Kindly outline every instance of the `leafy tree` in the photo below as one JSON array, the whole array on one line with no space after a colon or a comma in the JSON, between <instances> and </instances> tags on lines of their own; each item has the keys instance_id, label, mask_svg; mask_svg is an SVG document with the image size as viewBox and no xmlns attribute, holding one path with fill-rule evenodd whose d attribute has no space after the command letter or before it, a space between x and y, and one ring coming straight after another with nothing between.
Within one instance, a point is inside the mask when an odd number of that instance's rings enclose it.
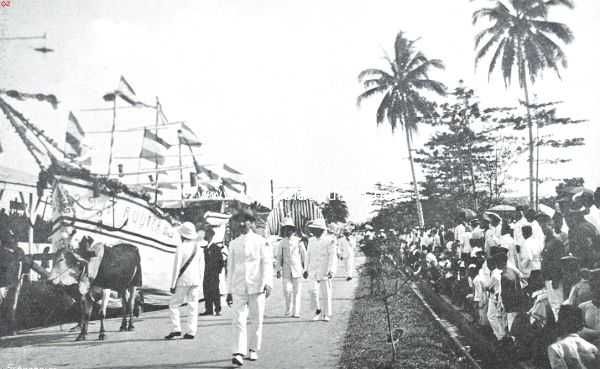
<instances>
[{"instance_id":1,"label":"leafy tree","mask_svg":"<svg viewBox=\"0 0 600 369\"><path fill-rule=\"evenodd\" d=\"M326 203L325 203L322 209L323 216L327 223L331 223L340 222L345 223L347 219L349 214L347 205L345 201L340 199L331 199Z\"/></svg>"},{"instance_id":2,"label":"leafy tree","mask_svg":"<svg viewBox=\"0 0 600 369\"><path fill-rule=\"evenodd\" d=\"M519 86L523 91L527 113L527 124L529 140L529 199L532 207L534 204L534 151L533 122L530 109L529 83L533 84L545 69L553 69L560 78L559 68L567 66L567 59L561 47L555 40L559 40L565 44L570 43L573 39L573 33L567 25L548 20L548 11L553 7L561 5L572 8L574 3L570 0L495 0L492 6L482 8L473 13L473 24L488 20L489 24L476 36L475 45L477 51L475 59L478 62L493 51L490 61L488 75L497 69L501 71L505 85L511 84L513 69L517 71Z\"/></svg>"},{"instance_id":3,"label":"leafy tree","mask_svg":"<svg viewBox=\"0 0 600 369\"><path fill-rule=\"evenodd\" d=\"M416 47L416 40L410 40L406 38L403 32L399 32L396 37L394 45L394 55L392 59L386 55L385 59L389 65L389 71L371 68L363 70L359 75L359 79L365 90L357 99L357 104L377 94L383 95L376 113L376 122L378 126L387 120L393 133L398 126L404 130L411 170L414 194L420 224L424 224L423 215L415 172L412 149L412 137L422 119L433 117L434 110L433 105L423 94L423 92L433 92L443 96L447 90L442 83L430 78L429 73L432 68L443 69L443 63L437 59L429 59L420 51Z\"/></svg>"}]
</instances>

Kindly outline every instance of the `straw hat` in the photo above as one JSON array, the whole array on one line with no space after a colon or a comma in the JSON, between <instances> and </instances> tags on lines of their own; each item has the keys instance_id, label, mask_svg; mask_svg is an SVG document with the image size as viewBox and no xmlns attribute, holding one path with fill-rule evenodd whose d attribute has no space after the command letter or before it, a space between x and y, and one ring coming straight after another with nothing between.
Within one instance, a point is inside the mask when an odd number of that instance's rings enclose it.
<instances>
[{"instance_id":1,"label":"straw hat","mask_svg":"<svg viewBox=\"0 0 600 369\"><path fill-rule=\"evenodd\" d=\"M294 222L291 218L287 217L283 219L281 223L281 227L282 229L286 227L290 227L295 228L296 226Z\"/></svg>"},{"instance_id":2,"label":"straw hat","mask_svg":"<svg viewBox=\"0 0 600 369\"><path fill-rule=\"evenodd\" d=\"M192 240L198 238L198 233L197 235L196 229L193 223L189 222L184 222L179 228L179 232L181 236L187 239Z\"/></svg>"},{"instance_id":3,"label":"straw hat","mask_svg":"<svg viewBox=\"0 0 600 369\"><path fill-rule=\"evenodd\" d=\"M327 227L324 219L316 219L308 225L309 228L316 229L327 230Z\"/></svg>"},{"instance_id":4,"label":"straw hat","mask_svg":"<svg viewBox=\"0 0 600 369\"><path fill-rule=\"evenodd\" d=\"M491 222L494 219L501 223L502 219L497 213L489 211L487 211L483 214L483 218Z\"/></svg>"}]
</instances>

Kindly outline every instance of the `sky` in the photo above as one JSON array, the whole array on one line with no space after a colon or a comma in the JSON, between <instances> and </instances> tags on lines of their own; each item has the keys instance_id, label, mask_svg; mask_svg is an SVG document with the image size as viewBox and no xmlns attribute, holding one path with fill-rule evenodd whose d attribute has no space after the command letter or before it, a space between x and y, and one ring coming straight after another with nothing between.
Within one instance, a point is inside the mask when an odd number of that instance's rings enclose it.
<instances>
[{"instance_id":1,"label":"sky","mask_svg":"<svg viewBox=\"0 0 600 369\"><path fill-rule=\"evenodd\" d=\"M276 198L289 191L282 187L298 187L306 195L323 201L332 190L341 194L348 203L352 220L363 220L372 213L367 193L376 182L409 183L411 174L402 132L392 135L388 126L375 127L376 100L357 107L356 98L362 89L356 78L361 70L372 67L385 68L383 53L391 53L396 32L403 31L411 38L419 38L419 46L428 57L443 59L446 69L432 76L454 88L460 78L475 90L484 105L516 105L520 96L518 89L507 89L498 77L488 82L486 66L475 72L471 13L484 2L457 0L384 1L312 0L238 0L170 1L12 0L9 8L0 8L0 35L5 37L47 34L47 40L0 41L0 88L56 94L61 102L57 111L33 104L19 105L24 113L56 139L63 141L68 112L72 110L87 131L111 129L111 113L90 113L80 109L111 106L102 100L103 94L116 88L121 75L125 76L141 99L153 104L157 95L170 121L186 120L205 144L198 151L203 163L224 162L245 173L250 196L265 204L270 204L269 180L274 179ZM557 154L574 159L570 164L547 170L553 176L584 176L589 187L600 185L600 172L590 165L600 152L596 86L600 85L600 57L596 37L600 32L600 2L577 0L575 10L552 12L551 17L572 26L576 41L565 48L570 63L560 79L549 73L531 89L536 101L564 100L560 113L590 121L583 127L554 129L553 134L578 134L586 137L587 147ZM0 165L36 172L34 162L29 159L4 120L0 118L0 140L6 151L0 155ZM119 113L118 127L154 124L152 111L137 114ZM119 137L117 155L129 155L142 137ZM108 136L89 138L98 158L107 158ZM425 126L414 139L418 148L434 131ZM526 176L526 156L513 170L516 176ZM515 195L526 195L526 186L522 183L511 186ZM44 45L56 51L42 55L31 49ZM542 184L541 194L553 192L554 183ZM125 162L126 168L138 168L138 162Z\"/></svg>"}]
</instances>

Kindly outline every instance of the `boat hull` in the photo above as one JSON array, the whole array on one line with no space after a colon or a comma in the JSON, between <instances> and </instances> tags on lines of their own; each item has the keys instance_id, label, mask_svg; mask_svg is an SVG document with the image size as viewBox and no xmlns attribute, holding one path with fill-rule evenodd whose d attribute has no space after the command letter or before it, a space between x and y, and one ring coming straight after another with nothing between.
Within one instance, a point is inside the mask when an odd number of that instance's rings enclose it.
<instances>
[{"instance_id":1,"label":"boat hull","mask_svg":"<svg viewBox=\"0 0 600 369\"><path fill-rule=\"evenodd\" d=\"M175 250L181 241L176 229L169 221L166 215L142 199L125 194L94 193L93 185L89 181L63 176L57 176L53 196L53 205L52 228L50 239L54 246L59 245L62 232L76 230L73 239L76 241L87 235L93 238L95 242L101 242L110 247L122 243L132 244L139 249L142 269L142 287L146 303L164 305L168 300Z\"/></svg>"}]
</instances>

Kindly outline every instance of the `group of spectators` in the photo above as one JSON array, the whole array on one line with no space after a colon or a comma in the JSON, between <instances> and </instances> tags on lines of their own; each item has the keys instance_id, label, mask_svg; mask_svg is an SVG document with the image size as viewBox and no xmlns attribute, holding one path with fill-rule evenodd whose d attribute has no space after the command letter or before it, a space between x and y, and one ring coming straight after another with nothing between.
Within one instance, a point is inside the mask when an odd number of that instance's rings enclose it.
<instances>
[{"instance_id":1,"label":"group of spectators","mask_svg":"<svg viewBox=\"0 0 600 369\"><path fill-rule=\"evenodd\" d=\"M29 236L30 222L24 211L16 209L13 209L8 211L4 208L0 208L0 239L6 239L10 233L19 242L28 242ZM34 228L34 243L41 243L46 242L47 237L50 232L50 224L42 219L38 216L33 226Z\"/></svg>"},{"instance_id":2,"label":"group of spectators","mask_svg":"<svg viewBox=\"0 0 600 369\"><path fill-rule=\"evenodd\" d=\"M448 297L457 306L472 315L474 322L484 334L488 334L495 339L498 350L507 358L533 359L540 368L600 368L600 232L600 188L594 192L583 190L564 198L558 198L555 208L541 205L539 212L522 206L514 209L500 207L498 211L486 211L476 219L468 219L466 212L460 212L452 224L403 232L399 237L405 260L412 268L413 272L432 283L436 291Z\"/></svg>"}]
</instances>

